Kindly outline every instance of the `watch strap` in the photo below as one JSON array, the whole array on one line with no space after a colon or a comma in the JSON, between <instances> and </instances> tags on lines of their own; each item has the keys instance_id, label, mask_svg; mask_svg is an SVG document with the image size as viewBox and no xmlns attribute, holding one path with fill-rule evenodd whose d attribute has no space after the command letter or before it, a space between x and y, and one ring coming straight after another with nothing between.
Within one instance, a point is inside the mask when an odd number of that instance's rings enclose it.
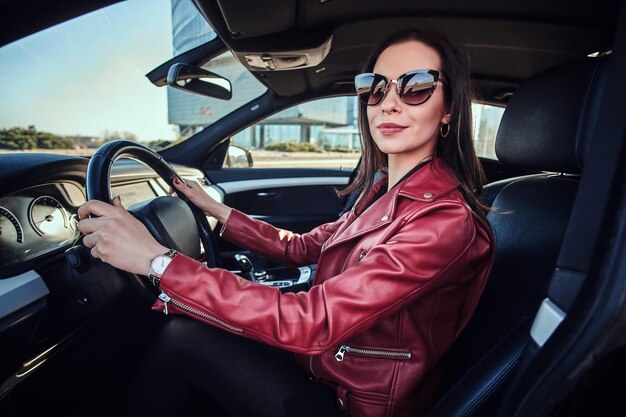
<instances>
[{"instance_id":1,"label":"watch strap","mask_svg":"<svg viewBox=\"0 0 626 417\"><path fill-rule=\"evenodd\" d=\"M150 271L148 275L149 278L152 284L155 288L158 288L160 284L161 275L157 275L152 273L152 271ZM173 260L179 252L174 249L169 249L166 253L157 256L166 256Z\"/></svg>"}]
</instances>

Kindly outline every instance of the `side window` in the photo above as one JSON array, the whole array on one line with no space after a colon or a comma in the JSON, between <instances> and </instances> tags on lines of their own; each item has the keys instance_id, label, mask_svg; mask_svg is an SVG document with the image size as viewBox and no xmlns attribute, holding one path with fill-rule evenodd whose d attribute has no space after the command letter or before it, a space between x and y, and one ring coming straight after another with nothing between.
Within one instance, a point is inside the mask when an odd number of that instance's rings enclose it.
<instances>
[{"instance_id":1,"label":"side window","mask_svg":"<svg viewBox=\"0 0 626 417\"><path fill-rule=\"evenodd\" d=\"M360 157L360 141L358 129L357 102L355 97L338 97L318 100L297 105L273 115L233 136L228 156L224 163L224 168L231 168L251 166L257 168L325 168L351 170L355 167ZM497 159L495 152L495 140L498 127L504 111L503 107L472 103L475 148L478 156L491 159Z\"/></svg>"},{"instance_id":2,"label":"side window","mask_svg":"<svg viewBox=\"0 0 626 417\"><path fill-rule=\"evenodd\" d=\"M472 105L474 136L474 143L477 156L492 159L497 159L495 152L495 142L497 131L505 108L490 105L473 103Z\"/></svg>"},{"instance_id":3,"label":"side window","mask_svg":"<svg viewBox=\"0 0 626 417\"><path fill-rule=\"evenodd\" d=\"M231 137L231 148L224 164L224 168L242 166L232 163L235 155L232 148L236 147L248 151L254 168L325 168L347 170L354 169L360 157L360 139L358 131L356 97L336 97L317 100L297 105L273 115ZM245 157L241 156L238 160L244 161ZM241 149L234 152L241 153Z\"/></svg>"}]
</instances>

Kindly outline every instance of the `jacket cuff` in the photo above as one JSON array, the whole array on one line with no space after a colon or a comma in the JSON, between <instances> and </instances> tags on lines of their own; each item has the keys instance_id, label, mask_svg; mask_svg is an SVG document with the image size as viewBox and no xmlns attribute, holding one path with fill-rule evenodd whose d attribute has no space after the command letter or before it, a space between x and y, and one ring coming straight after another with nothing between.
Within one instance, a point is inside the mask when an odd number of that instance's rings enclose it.
<instances>
[{"instance_id":1,"label":"jacket cuff","mask_svg":"<svg viewBox=\"0 0 626 417\"><path fill-rule=\"evenodd\" d=\"M245 217L245 215L236 209L232 209L230 214L225 224L223 224L220 231L219 236L228 239L232 239L232 233L230 233L232 229L236 229L236 225L241 222L241 217Z\"/></svg>"},{"instance_id":2,"label":"jacket cuff","mask_svg":"<svg viewBox=\"0 0 626 417\"><path fill-rule=\"evenodd\" d=\"M191 269L196 269L199 267L205 267L205 265L179 252L170 263L159 280L159 285L157 289L161 292L163 292L165 283L165 287L169 287L173 286L176 287L176 281L181 278L181 271L188 271ZM164 307L164 303L158 297L152 306L152 310L159 311L163 311Z\"/></svg>"}]
</instances>

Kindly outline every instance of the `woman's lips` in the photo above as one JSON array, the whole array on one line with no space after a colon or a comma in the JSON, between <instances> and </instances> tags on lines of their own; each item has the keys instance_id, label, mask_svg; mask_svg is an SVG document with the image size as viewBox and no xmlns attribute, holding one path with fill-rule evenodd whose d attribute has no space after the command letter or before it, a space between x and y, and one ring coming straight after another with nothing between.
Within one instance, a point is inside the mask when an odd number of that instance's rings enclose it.
<instances>
[{"instance_id":1,"label":"woman's lips","mask_svg":"<svg viewBox=\"0 0 626 417\"><path fill-rule=\"evenodd\" d=\"M377 126L378 131L379 130L381 134L386 135L391 135L396 134L402 131L408 127L404 126L393 123L382 123L378 125Z\"/></svg>"}]
</instances>

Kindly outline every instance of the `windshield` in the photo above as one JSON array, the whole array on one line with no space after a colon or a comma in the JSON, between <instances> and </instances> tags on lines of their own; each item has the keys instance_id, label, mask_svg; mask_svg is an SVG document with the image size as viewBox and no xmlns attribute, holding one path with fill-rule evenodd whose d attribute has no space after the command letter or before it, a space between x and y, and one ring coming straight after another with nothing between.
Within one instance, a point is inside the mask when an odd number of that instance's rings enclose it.
<instances>
[{"instance_id":1,"label":"windshield","mask_svg":"<svg viewBox=\"0 0 626 417\"><path fill-rule=\"evenodd\" d=\"M92 154L97 147L109 140L122 139L138 141L156 149L183 140L236 108L262 94L266 90L229 52L211 64L211 70L233 81L237 79L231 100L227 102L178 91L167 87L156 87L145 77L146 73L169 59L215 38L215 33L197 11L191 0L132 0L118 3L53 27L0 48L0 147L0 153L19 150L84 155Z\"/></svg>"}]
</instances>

